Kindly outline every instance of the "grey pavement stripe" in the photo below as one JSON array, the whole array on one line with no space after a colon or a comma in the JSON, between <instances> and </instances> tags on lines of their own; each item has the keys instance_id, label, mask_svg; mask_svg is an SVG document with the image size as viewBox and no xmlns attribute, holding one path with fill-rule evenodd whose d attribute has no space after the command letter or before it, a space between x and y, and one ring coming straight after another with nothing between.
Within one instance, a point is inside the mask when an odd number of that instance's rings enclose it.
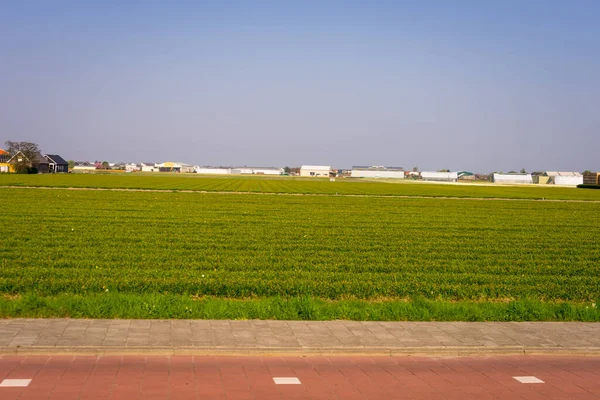
<instances>
[{"instance_id":1,"label":"grey pavement stripe","mask_svg":"<svg viewBox=\"0 0 600 400\"><path fill-rule=\"evenodd\" d=\"M181 352L207 354L212 351L216 353L265 354L280 352L292 354L529 354L600 354L600 323L532 322L515 323L471 322L391 322L327 321L279 321L177 320L94 320L72 319L0 319L0 354L44 353L52 351L90 353L113 353L145 350L149 352L165 354Z\"/></svg>"}]
</instances>

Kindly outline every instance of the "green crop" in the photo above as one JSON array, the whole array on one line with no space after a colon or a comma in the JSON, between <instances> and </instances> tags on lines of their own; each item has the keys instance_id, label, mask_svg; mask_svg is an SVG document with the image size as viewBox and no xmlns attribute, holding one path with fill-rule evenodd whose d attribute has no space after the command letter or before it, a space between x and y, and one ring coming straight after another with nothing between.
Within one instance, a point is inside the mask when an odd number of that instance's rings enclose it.
<instances>
[{"instance_id":1,"label":"green crop","mask_svg":"<svg viewBox=\"0 0 600 400\"><path fill-rule=\"evenodd\" d=\"M430 300L500 302L524 298L540 301L592 301L600 297L599 203L423 199L327 196L252 196L231 194L4 189L0 189L3 229L0 244L0 292L10 296L32 293L38 296L110 294L171 294L246 299L278 296L288 298L307 296L326 300L355 299L372 301L409 299L419 297Z\"/></svg>"}]
</instances>

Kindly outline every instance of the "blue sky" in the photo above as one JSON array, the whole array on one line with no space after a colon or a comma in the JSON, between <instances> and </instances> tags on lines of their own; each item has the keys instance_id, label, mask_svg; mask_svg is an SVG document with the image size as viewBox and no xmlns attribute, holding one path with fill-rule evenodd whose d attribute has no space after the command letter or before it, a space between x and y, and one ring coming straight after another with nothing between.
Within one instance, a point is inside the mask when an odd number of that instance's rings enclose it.
<instances>
[{"instance_id":1,"label":"blue sky","mask_svg":"<svg viewBox=\"0 0 600 400\"><path fill-rule=\"evenodd\" d=\"M298 2L276 1L155 2L5 1L0 3L0 140L36 141L44 151L75 160L156 161L172 160L204 165L277 165L325 164L340 168L355 165L390 165L408 168L486 171L531 170L600 170L600 123L600 1L512 1L306 1Z\"/></svg>"}]
</instances>

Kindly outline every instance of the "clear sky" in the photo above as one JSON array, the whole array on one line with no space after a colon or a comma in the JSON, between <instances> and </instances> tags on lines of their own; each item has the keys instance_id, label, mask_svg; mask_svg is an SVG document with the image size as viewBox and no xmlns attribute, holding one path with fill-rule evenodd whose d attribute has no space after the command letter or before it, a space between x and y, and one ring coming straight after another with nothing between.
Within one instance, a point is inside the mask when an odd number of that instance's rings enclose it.
<instances>
[{"instance_id":1,"label":"clear sky","mask_svg":"<svg viewBox=\"0 0 600 400\"><path fill-rule=\"evenodd\" d=\"M151 162L176 161L205 165L297 166L304 164L323 164L341 168L356 165L383 165L483 172L517 170L600 170L600 1L475 0L471 1L326 1L126 1L0 0L0 141L36 141L46 153L58 153L67 159Z\"/></svg>"}]
</instances>

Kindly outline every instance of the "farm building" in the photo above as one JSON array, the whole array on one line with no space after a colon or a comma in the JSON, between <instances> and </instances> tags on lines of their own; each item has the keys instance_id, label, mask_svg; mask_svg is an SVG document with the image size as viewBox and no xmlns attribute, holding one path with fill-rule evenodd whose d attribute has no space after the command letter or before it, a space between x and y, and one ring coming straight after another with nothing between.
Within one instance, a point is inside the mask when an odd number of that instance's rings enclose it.
<instances>
[{"instance_id":1,"label":"farm building","mask_svg":"<svg viewBox=\"0 0 600 400\"><path fill-rule=\"evenodd\" d=\"M137 164L133 163L127 163L125 166L125 171L128 172L136 172L141 170L141 166Z\"/></svg>"},{"instance_id":2,"label":"farm building","mask_svg":"<svg viewBox=\"0 0 600 400\"><path fill-rule=\"evenodd\" d=\"M155 163L141 163L141 171L144 172L157 172L158 170Z\"/></svg>"},{"instance_id":3,"label":"farm building","mask_svg":"<svg viewBox=\"0 0 600 400\"><path fill-rule=\"evenodd\" d=\"M216 174L220 175L227 174L231 174L231 168L215 167L203 167L197 166L193 168L197 174Z\"/></svg>"},{"instance_id":4,"label":"farm building","mask_svg":"<svg viewBox=\"0 0 600 400\"><path fill-rule=\"evenodd\" d=\"M87 162L76 162L73 168L73 172L93 172L96 170L96 166L94 164Z\"/></svg>"},{"instance_id":5,"label":"farm building","mask_svg":"<svg viewBox=\"0 0 600 400\"><path fill-rule=\"evenodd\" d=\"M158 170L160 172L176 172L189 173L194 172L194 167L190 165L184 163L176 162L166 162L160 163L155 165L155 170Z\"/></svg>"},{"instance_id":6,"label":"farm building","mask_svg":"<svg viewBox=\"0 0 600 400\"><path fill-rule=\"evenodd\" d=\"M269 167L254 167L252 168L252 172L253 174L266 175L281 175L285 172L283 168Z\"/></svg>"},{"instance_id":7,"label":"farm building","mask_svg":"<svg viewBox=\"0 0 600 400\"><path fill-rule=\"evenodd\" d=\"M47 161L49 165L49 173L68 173L68 162L58 155L53 155L47 154L44 156Z\"/></svg>"},{"instance_id":8,"label":"farm building","mask_svg":"<svg viewBox=\"0 0 600 400\"><path fill-rule=\"evenodd\" d=\"M511 173L503 174L505 173L493 173L493 183L510 184L532 184L533 180L532 175L527 173L523 174Z\"/></svg>"},{"instance_id":9,"label":"farm building","mask_svg":"<svg viewBox=\"0 0 600 400\"><path fill-rule=\"evenodd\" d=\"M533 172L532 175L533 183L543 185L551 183L551 178L543 173L544 172Z\"/></svg>"},{"instance_id":10,"label":"farm building","mask_svg":"<svg viewBox=\"0 0 600 400\"><path fill-rule=\"evenodd\" d=\"M303 165L300 170L300 177L328 177L332 174L332 170L330 166Z\"/></svg>"},{"instance_id":11,"label":"farm building","mask_svg":"<svg viewBox=\"0 0 600 400\"><path fill-rule=\"evenodd\" d=\"M471 172L465 171L459 171L457 172L458 180L470 180L468 181L476 180L475 174Z\"/></svg>"},{"instance_id":12,"label":"farm building","mask_svg":"<svg viewBox=\"0 0 600 400\"><path fill-rule=\"evenodd\" d=\"M600 184L600 172L585 172L583 175L583 183L586 184L590 184L595 185Z\"/></svg>"},{"instance_id":13,"label":"farm building","mask_svg":"<svg viewBox=\"0 0 600 400\"><path fill-rule=\"evenodd\" d=\"M433 181L454 182L458 181L458 172L440 172L422 171L421 176L424 181Z\"/></svg>"},{"instance_id":14,"label":"farm building","mask_svg":"<svg viewBox=\"0 0 600 400\"><path fill-rule=\"evenodd\" d=\"M283 168L269 167L249 167L243 166L245 167L235 167L231 168L231 172L229 173L236 174L248 174L269 175L281 175L285 172Z\"/></svg>"},{"instance_id":15,"label":"farm building","mask_svg":"<svg viewBox=\"0 0 600 400\"><path fill-rule=\"evenodd\" d=\"M552 184L564 186L576 186L583 183L583 177L581 173L577 172L563 172L551 171L547 171L543 173L543 177L539 178L541 184L544 179L540 179L548 177L547 184Z\"/></svg>"},{"instance_id":16,"label":"farm building","mask_svg":"<svg viewBox=\"0 0 600 400\"><path fill-rule=\"evenodd\" d=\"M353 166L351 172L350 176L354 178L385 178L400 179L404 179L404 171L402 167L371 166Z\"/></svg>"}]
</instances>

